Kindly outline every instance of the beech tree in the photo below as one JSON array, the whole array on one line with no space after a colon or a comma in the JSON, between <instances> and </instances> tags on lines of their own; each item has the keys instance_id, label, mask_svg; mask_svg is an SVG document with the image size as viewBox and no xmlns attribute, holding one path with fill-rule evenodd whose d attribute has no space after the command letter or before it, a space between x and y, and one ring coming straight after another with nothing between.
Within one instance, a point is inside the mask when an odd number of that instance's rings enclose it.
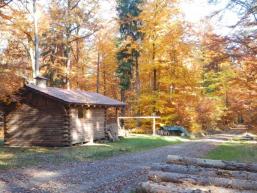
<instances>
[{"instance_id":1,"label":"beech tree","mask_svg":"<svg viewBox=\"0 0 257 193\"><path fill-rule=\"evenodd\" d=\"M96 0L81 1L77 0L68 0L64 1L54 0L50 5L49 13L50 17L50 26L49 31L46 31L46 35L43 39L44 43L44 54L47 59L46 64L50 70L52 65L53 66L52 70L48 71L47 73L51 80L55 80L57 85L65 85L67 89L72 86L71 80L73 79L73 71L76 71L76 66L74 65L79 65L80 61L80 53L82 50L84 42L94 35L94 34L98 29L98 25L97 18L95 14L98 6L98 1ZM57 66L58 71L56 71L54 66ZM49 42L53 43L49 46Z\"/></svg>"},{"instance_id":2,"label":"beech tree","mask_svg":"<svg viewBox=\"0 0 257 193\"><path fill-rule=\"evenodd\" d=\"M150 115L155 113L161 116L160 123L171 125L181 125L193 131L205 130L219 128L227 128L242 122L250 128L256 128L257 75L256 5L255 1L230 1L226 8L238 12L239 20L234 26L229 26L233 33L222 35L216 34L209 23L208 29L200 33L194 33L191 26L184 18L180 8L180 0L116 0L117 18L109 22L103 21L99 13L101 0L63 0L53 0L46 6L42 0L23 1L13 0L0 1L0 100L6 102L10 95L23 85L24 79L31 80L35 75L36 59L40 65L37 71L49 79L50 86L65 88L80 89L96 92L119 99L121 95L121 100L127 103L126 112L123 108L123 115ZM33 1L39 10L38 28L34 28L33 15ZM145 133L150 126L148 122L142 121L140 127ZM221 11L211 15L214 17L223 12ZM35 53L35 49L40 51L40 57ZM129 127L140 126L133 123ZM37 45L35 39L39 40Z\"/></svg>"}]
</instances>

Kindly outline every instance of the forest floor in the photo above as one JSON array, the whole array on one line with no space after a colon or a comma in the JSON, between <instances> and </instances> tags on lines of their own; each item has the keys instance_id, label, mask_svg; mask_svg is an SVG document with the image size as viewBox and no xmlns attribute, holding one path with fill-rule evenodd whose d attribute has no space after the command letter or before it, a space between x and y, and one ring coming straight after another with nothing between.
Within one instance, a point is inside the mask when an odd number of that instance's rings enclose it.
<instances>
[{"instance_id":1,"label":"forest floor","mask_svg":"<svg viewBox=\"0 0 257 193\"><path fill-rule=\"evenodd\" d=\"M193 157L202 157L214 159L220 159L246 161L256 161L257 157L256 144L251 144L233 141L233 135L217 135L198 140L188 141L183 143L170 145L151 149L144 147L145 142L140 144L143 146L140 152L136 152L124 153L110 157L98 160L88 160L65 162L28 167L0 170L0 193L60 193L64 192L71 193L128 193L133 192L139 183L147 180L147 176L150 168L153 164L164 162L169 154ZM139 143L134 141L132 144Z\"/></svg>"},{"instance_id":2,"label":"forest floor","mask_svg":"<svg viewBox=\"0 0 257 193\"><path fill-rule=\"evenodd\" d=\"M3 141L0 137L0 171L4 169L9 169L24 168L34 166L43 167L46 165L58 165L71 162L75 162L92 161L101 159L105 159L109 157L116 156L122 154L147 150L164 146L177 144L187 140L179 137L172 137L145 135L132 135L130 136L115 142L98 143L86 145L69 147L54 148L38 147L9 147L3 145Z\"/></svg>"},{"instance_id":3,"label":"forest floor","mask_svg":"<svg viewBox=\"0 0 257 193\"><path fill-rule=\"evenodd\" d=\"M92 193L96 192L103 193L113 193L130 192L134 190L139 182L146 181L148 172L152 164L164 162L169 154L180 155L194 157L201 157L205 155L216 147L217 142L210 141L208 140L191 141L179 144L161 147L149 150L145 150L140 152L127 153L100 160L91 161L73 162L63 163L58 165L52 164L41 166L28 167L19 169L14 169L2 170L0 173L0 190L5 193L23 193L28 192L37 193L41 192L48 193L62 192L71 193L88 192Z\"/></svg>"}]
</instances>

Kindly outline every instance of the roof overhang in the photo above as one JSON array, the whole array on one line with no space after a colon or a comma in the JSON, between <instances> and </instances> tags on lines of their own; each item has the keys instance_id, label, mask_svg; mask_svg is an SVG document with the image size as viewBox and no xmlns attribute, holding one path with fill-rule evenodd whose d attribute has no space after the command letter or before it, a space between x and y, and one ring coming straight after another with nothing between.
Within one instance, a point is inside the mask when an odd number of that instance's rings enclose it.
<instances>
[{"instance_id":1,"label":"roof overhang","mask_svg":"<svg viewBox=\"0 0 257 193\"><path fill-rule=\"evenodd\" d=\"M29 85L26 85L26 89L27 88L32 91L39 94L57 101L66 105L70 105L85 106L90 106L88 107L95 106L101 106L110 107L114 107L118 108L118 107L122 108L120 107L125 107L126 105L126 103L115 100L117 101L117 104L113 104L99 103L93 103L77 102L73 102L67 101L58 97L56 97L52 95L45 92L40 91L42 90L34 89L36 88ZM114 100L116 99L111 99Z\"/></svg>"}]
</instances>

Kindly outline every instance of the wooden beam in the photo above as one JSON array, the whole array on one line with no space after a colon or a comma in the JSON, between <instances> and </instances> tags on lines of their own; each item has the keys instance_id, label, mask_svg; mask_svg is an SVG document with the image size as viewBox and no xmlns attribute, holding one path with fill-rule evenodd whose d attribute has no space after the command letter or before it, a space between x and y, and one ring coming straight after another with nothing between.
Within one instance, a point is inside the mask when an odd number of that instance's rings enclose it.
<instances>
[{"instance_id":1,"label":"wooden beam","mask_svg":"<svg viewBox=\"0 0 257 193\"><path fill-rule=\"evenodd\" d=\"M133 117L118 117L118 119L158 119L162 117L159 116L137 116Z\"/></svg>"}]
</instances>

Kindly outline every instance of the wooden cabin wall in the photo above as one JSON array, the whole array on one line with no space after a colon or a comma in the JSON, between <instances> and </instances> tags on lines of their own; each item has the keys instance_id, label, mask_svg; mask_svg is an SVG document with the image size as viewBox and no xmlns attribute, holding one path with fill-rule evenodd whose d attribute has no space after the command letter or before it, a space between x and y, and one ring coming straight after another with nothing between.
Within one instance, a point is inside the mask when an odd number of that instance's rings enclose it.
<instances>
[{"instance_id":1,"label":"wooden cabin wall","mask_svg":"<svg viewBox=\"0 0 257 193\"><path fill-rule=\"evenodd\" d=\"M70 136L69 129L65 125L65 121L67 117L66 113L62 104L52 100L40 95L30 93L30 96L27 97L29 101L25 101L16 107L16 108L6 115L5 126L5 144L15 146L29 146L33 145L44 146L65 146L70 145Z\"/></svg>"},{"instance_id":2,"label":"wooden cabin wall","mask_svg":"<svg viewBox=\"0 0 257 193\"><path fill-rule=\"evenodd\" d=\"M4 111L2 106L1 105L0 103L0 138L2 138L4 133L3 129L4 125Z\"/></svg>"},{"instance_id":3,"label":"wooden cabin wall","mask_svg":"<svg viewBox=\"0 0 257 193\"><path fill-rule=\"evenodd\" d=\"M109 108L107 112L106 119L106 128L111 131L112 136L117 136L119 135L118 128L117 120L118 112L117 108Z\"/></svg>"},{"instance_id":4,"label":"wooden cabin wall","mask_svg":"<svg viewBox=\"0 0 257 193\"><path fill-rule=\"evenodd\" d=\"M70 123L71 129L71 134L72 144L87 142L89 142L93 140L101 139L105 138L105 109L103 108L87 108L85 107L81 110L83 110L83 117L79 117L78 114L78 110L79 112L81 107L72 107L71 110L71 119Z\"/></svg>"}]
</instances>

